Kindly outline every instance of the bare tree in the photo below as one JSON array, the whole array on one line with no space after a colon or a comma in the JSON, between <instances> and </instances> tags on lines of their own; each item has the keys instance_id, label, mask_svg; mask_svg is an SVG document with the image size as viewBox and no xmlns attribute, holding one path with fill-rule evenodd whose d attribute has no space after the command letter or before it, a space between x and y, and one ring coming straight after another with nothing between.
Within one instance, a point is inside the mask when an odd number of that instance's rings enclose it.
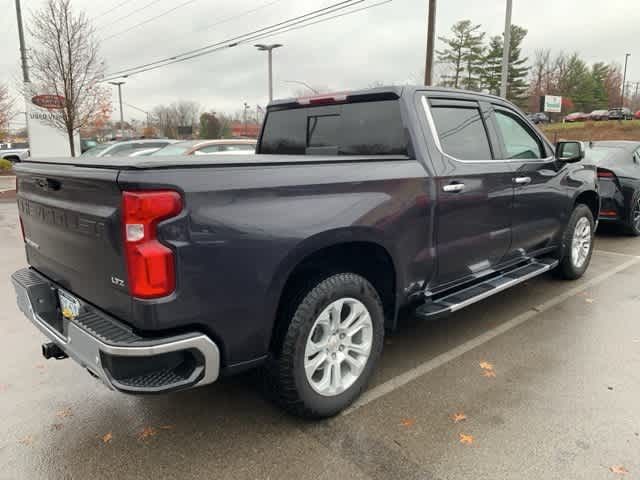
<instances>
[{"instance_id":1,"label":"bare tree","mask_svg":"<svg viewBox=\"0 0 640 480\"><path fill-rule=\"evenodd\" d=\"M13 115L14 99L9 95L8 88L4 85L0 84L0 133L6 128L8 128L8 124Z\"/></svg>"},{"instance_id":2,"label":"bare tree","mask_svg":"<svg viewBox=\"0 0 640 480\"><path fill-rule=\"evenodd\" d=\"M57 95L65 100L59 114L50 115L48 118L52 125L67 134L72 156L75 156L74 136L77 131L90 124L94 116L102 111L107 91L98 84L104 77L104 63L100 58L98 45L94 28L84 12L74 14L71 7L71 0L47 0L45 6L34 14L29 30L35 44L30 54L31 72L34 91Z\"/></svg>"}]
</instances>

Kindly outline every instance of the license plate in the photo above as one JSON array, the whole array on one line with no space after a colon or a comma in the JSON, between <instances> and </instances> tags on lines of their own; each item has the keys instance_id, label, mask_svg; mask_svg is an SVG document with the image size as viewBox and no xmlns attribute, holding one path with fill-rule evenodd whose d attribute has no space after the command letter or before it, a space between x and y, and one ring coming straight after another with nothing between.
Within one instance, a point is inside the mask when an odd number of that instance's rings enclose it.
<instances>
[{"instance_id":1,"label":"license plate","mask_svg":"<svg viewBox=\"0 0 640 480\"><path fill-rule=\"evenodd\" d=\"M60 309L63 316L65 318L72 320L78 317L80 313L80 304L78 300L69 294L58 289L58 294L60 305Z\"/></svg>"}]
</instances>

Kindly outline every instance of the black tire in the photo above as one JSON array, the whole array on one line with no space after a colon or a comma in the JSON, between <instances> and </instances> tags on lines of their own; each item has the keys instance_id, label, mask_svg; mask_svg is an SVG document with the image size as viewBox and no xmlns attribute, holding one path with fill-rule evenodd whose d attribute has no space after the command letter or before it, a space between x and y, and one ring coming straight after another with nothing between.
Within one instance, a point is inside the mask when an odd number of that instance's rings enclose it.
<instances>
[{"instance_id":1,"label":"black tire","mask_svg":"<svg viewBox=\"0 0 640 480\"><path fill-rule=\"evenodd\" d=\"M640 221L636 221L637 208L640 208L640 190L636 190L633 195L630 203L628 209L628 217L627 221L624 226L625 233L626 233L632 236L640 236Z\"/></svg>"},{"instance_id":2,"label":"black tire","mask_svg":"<svg viewBox=\"0 0 640 480\"><path fill-rule=\"evenodd\" d=\"M295 415L307 418L324 418L334 416L351 404L365 389L382 351L384 335L384 316L382 303L376 290L364 277L351 273L339 273L315 282L299 295L291 295L290 304L281 309L284 316L290 316L290 321L281 341L279 349L267 363L266 370L266 385L269 396L287 411ZM364 367L354 383L342 392L332 396L323 396L315 391L307 378L304 367L305 351L307 340L318 316L333 302L342 298L354 298L365 306L371 318L372 328L371 350ZM278 319L287 323L289 318Z\"/></svg>"},{"instance_id":3,"label":"black tire","mask_svg":"<svg viewBox=\"0 0 640 480\"><path fill-rule=\"evenodd\" d=\"M594 220L593 215L589 207L583 204L578 204L574 209L567 225L567 227L563 235L559 265L556 270L557 275L563 279L572 280L580 278L585 272L589 265L593 251L594 244L593 240L594 234ZM573 240L575 231L578 224L585 217L589 223L590 229L590 244L588 253L584 262L580 265L575 264L571 253Z\"/></svg>"}]
</instances>

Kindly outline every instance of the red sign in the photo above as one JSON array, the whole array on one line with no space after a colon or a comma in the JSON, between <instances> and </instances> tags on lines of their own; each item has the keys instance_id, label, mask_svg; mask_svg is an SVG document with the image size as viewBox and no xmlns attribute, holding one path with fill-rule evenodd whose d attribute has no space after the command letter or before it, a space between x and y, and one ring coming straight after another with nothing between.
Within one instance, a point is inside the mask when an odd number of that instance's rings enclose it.
<instances>
[{"instance_id":1,"label":"red sign","mask_svg":"<svg viewBox=\"0 0 640 480\"><path fill-rule=\"evenodd\" d=\"M46 94L44 95L37 95L32 98L32 103L42 108L51 109L63 109L65 106L65 98L61 96L55 95Z\"/></svg>"}]
</instances>

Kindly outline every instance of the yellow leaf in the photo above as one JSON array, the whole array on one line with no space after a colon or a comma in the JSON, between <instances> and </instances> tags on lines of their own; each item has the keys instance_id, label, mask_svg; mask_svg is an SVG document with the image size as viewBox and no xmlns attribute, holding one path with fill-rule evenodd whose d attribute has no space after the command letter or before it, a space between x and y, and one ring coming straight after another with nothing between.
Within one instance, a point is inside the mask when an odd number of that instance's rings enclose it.
<instances>
[{"instance_id":1,"label":"yellow leaf","mask_svg":"<svg viewBox=\"0 0 640 480\"><path fill-rule=\"evenodd\" d=\"M624 475L630 472L625 468L626 467L619 465L615 465L617 466L612 466L610 467L610 471L614 473Z\"/></svg>"},{"instance_id":2,"label":"yellow leaf","mask_svg":"<svg viewBox=\"0 0 640 480\"><path fill-rule=\"evenodd\" d=\"M490 363L485 361L479 363L480 368L481 368L485 370L493 370L494 366Z\"/></svg>"},{"instance_id":3,"label":"yellow leaf","mask_svg":"<svg viewBox=\"0 0 640 480\"><path fill-rule=\"evenodd\" d=\"M587 298L585 299L586 303L592 304L593 302L594 304L594 299L590 298Z\"/></svg>"},{"instance_id":4,"label":"yellow leaf","mask_svg":"<svg viewBox=\"0 0 640 480\"><path fill-rule=\"evenodd\" d=\"M153 427L149 426L150 427L146 427L141 431L139 432L137 436L138 440L144 440L151 437L156 435L157 434L157 430Z\"/></svg>"},{"instance_id":5,"label":"yellow leaf","mask_svg":"<svg viewBox=\"0 0 640 480\"><path fill-rule=\"evenodd\" d=\"M25 445L31 445L33 442L33 437L30 435L27 436L19 440L19 443Z\"/></svg>"},{"instance_id":6,"label":"yellow leaf","mask_svg":"<svg viewBox=\"0 0 640 480\"><path fill-rule=\"evenodd\" d=\"M102 440L104 444L110 443L113 437L112 432L109 432L102 436Z\"/></svg>"},{"instance_id":7,"label":"yellow leaf","mask_svg":"<svg viewBox=\"0 0 640 480\"><path fill-rule=\"evenodd\" d=\"M494 370L486 370L483 372L483 376L486 377L491 378L495 378L496 376L496 374Z\"/></svg>"},{"instance_id":8,"label":"yellow leaf","mask_svg":"<svg viewBox=\"0 0 640 480\"><path fill-rule=\"evenodd\" d=\"M416 424L414 419L404 418L406 419L402 419L400 424L405 427L410 427Z\"/></svg>"},{"instance_id":9,"label":"yellow leaf","mask_svg":"<svg viewBox=\"0 0 640 480\"><path fill-rule=\"evenodd\" d=\"M159 428L163 430L170 430L175 428L175 426L173 425L163 425L159 427Z\"/></svg>"},{"instance_id":10,"label":"yellow leaf","mask_svg":"<svg viewBox=\"0 0 640 480\"><path fill-rule=\"evenodd\" d=\"M459 439L460 443L465 444L473 444L474 440L474 437L471 435L467 435L463 433L460 433L459 435Z\"/></svg>"},{"instance_id":11,"label":"yellow leaf","mask_svg":"<svg viewBox=\"0 0 640 480\"><path fill-rule=\"evenodd\" d=\"M467 419L466 415L464 413L460 412L459 412L451 415L450 417L454 423L458 423L463 421Z\"/></svg>"}]
</instances>

